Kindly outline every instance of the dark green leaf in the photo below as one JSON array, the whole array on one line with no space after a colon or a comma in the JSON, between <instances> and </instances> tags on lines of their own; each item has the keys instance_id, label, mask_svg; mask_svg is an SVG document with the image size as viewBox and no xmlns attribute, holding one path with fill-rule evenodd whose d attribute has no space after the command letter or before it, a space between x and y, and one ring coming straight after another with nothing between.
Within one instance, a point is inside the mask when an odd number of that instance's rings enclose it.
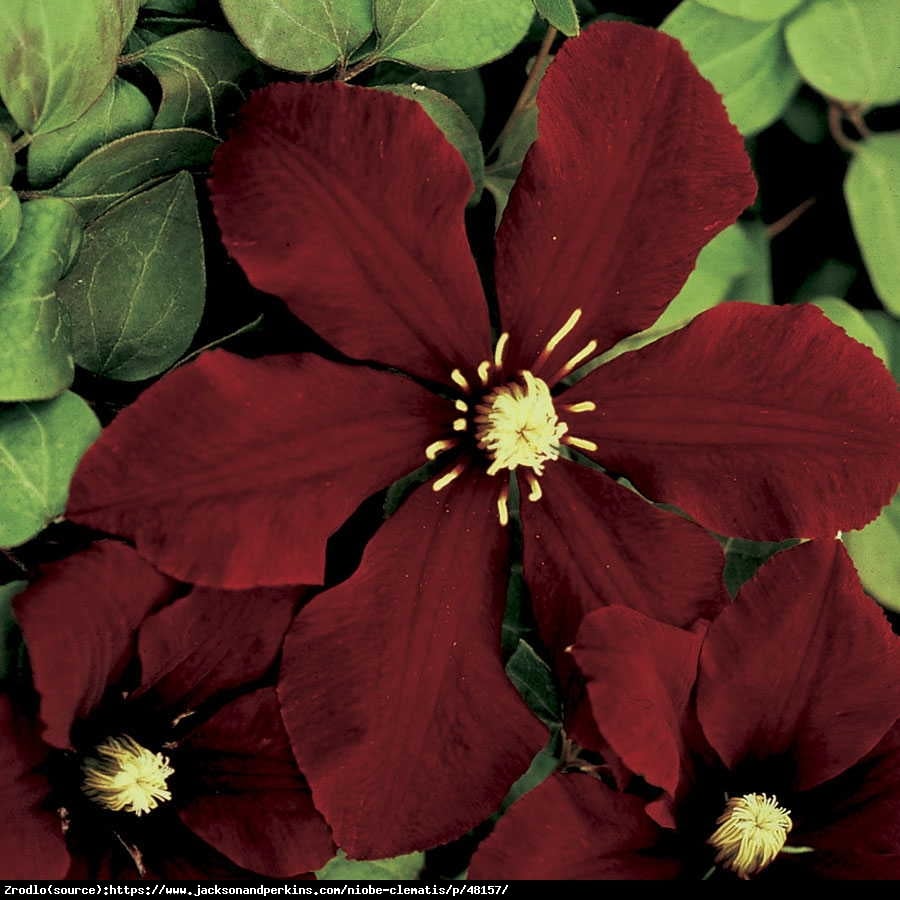
<instances>
[{"instance_id":1,"label":"dark green leaf","mask_svg":"<svg viewBox=\"0 0 900 900\"><path fill-rule=\"evenodd\" d=\"M896 263L900 257L900 132L876 135L859 144L849 167L844 185L845 194L855 234L875 290L886 307L895 315L900 315L900 266Z\"/></svg>"},{"instance_id":2,"label":"dark green leaf","mask_svg":"<svg viewBox=\"0 0 900 900\"><path fill-rule=\"evenodd\" d=\"M792 12L803 4L806 0L697 0L703 5L725 14L754 21L770 21L782 18Z\"/></svg>"},{"instance_id":3,"label":"dark green leaf","mask_svg":"<svg viewBox=\"0 0 900 900\"><path fill-rule=\"evenodd\" d=\"M155 115L149 101L137 87L119 78L114 78L102 95L80 118L68 126L48 134L37 135L29 146L27 161L28 180L32 185L41 186L57 180L92 151L120 137L149 128Z\"/></svg>"},{"instance_id":4,"label":"dark green leaf","mask_svg":"<svg viewBox=\"0 0 900 900\"><path fill-rule=\"evenodd\" d=\"M740 587L754 575L761 565L778 552L796 545L800 541L790 540L777 543L773 542L755 542L742 539L732 538L725 543L725 558L724 579L727 590L732 597L736 596Z\"/></svg>"},{"instance_id":5,"label":"dark green leaf","mask_svg":"<svg viewBox=\"0 0 900 900\"><path fill-rule=\"evenodd\" d=\"M804 78L823 94L847 102L886 106L900 100L900 22L896 0L814 0L788 24L786 31L787 44L794 62Z\"/></svg>"},{"instance_id":6,"label":"dark green leaf","mask_svg":"<svg viewBox=\"0 0 900 900\"><path fill-rule=\"evenodd\" d=\"M62 392L72 381L74 369L66 328L56 294L56 284L74 260L81 236L80 222L73 208L62 200L40 199L23 204L20 232L14 247L0 262L0 402L50 398Z\"/></svg>"},{"instance_id":7,"label":"dark green leaf","mask_svg":"<svg viewBox=\"0 0 900 900\"><path fill-rule=\"evenodd\" d=\"M506 674L530 709L548 726L560 723L561 713L561 705L554 677L549 667L525 641L521 640L506 665Z\"/></svg>"},{"instance_id":8,"label":"dark green leaf","mask_svg":"<svg viewBox=\"0 0 900 900\"><path fill-rule=\"evenodd\" d=\"M854 266L836 259L827 259L823 264L808 275L801 285L794 297L794 302L806 302L821 296L844 297L857 276L857 270Z\"/></svg>"},{"instance_id":9,"label":"dark green leaf","mask_svg":"<svg viewBox=\"0 0 900 900\"><path fill-rule=\"evenodd\" d=\"M532 105L516 115L512 121L502 142L496 159L485 170L485 187L493 195L496 209L495 226L499 227L511 192L522 166L526 154L537 136L537 109Z\"/></svg>"},{"instance_id":10,"label":"dark green leaf","mask_svg":"<svg viewBox=\"0 0 900 900\"><path fill-rule=\"evenodd\" d=\"M194 12L197 7L197 0L149 0L142 4L145 9L168 13L172 15L188 15Z\"/></svg>"},{"instance_id":11,"label":"dark green leaf","mask_svg":"<svg viewBox=\"0 0 900 900\"><path fill-rule=\"evenodd\" d=\"M711 81L724 100L731 118L742 134L751 135L762 130L780 117L800 82L800 78L789 57L784 43L780 23L753 22L720 13L693 0L686 0L662 24L661 29L680 40L703 75Z\"/></svg>"},{"instance_id":12,"label":"dark green leaf","mask_svg":"<svg viewBox=\"0 0 900 900\"><path fill-rule=\"evenodd\" d=\"M864 317L861 312L840 298L822 297L811 302L818 307L836 324L840 326L854 339L867 346L886 363L888 362L888 351L880 336Z\"/></svg>"},{"instance_id":13,"label":"dark green leaf","mask_svg":"<svg viewBox=\"0 0 900 900\"><path fill-rule=\"evenodd\" d=\"M299 72L316 72L325 70L347 59L350 52L360 45L370 33L373 27L371 0L221 0L222 9L241 42L258 58L281 69Z\"/></svg>"},{"instance_id":14,"label":"dark green leaf","mask_svg":"<svg viewBox=\"0 0 900 900\"><path fill-rule=\"evenodd\" d=\"M106 0L3 0L0 6L0 97L21 128L32 133L52 131L74 122L95 102L115 73L117 56L123 42L123 8Z\"/></svg>"},{"instance_id":15,"label":"dark green leaf","mask_svg":"<svg viewBox=\"0 0 900 900\"><path fill-rule=\"evenodd\" d=\"M13 614L12 603L13 598L23 591L29 584L25 581L16 581L0 586L0 681L6 681L15 666L16 655L21 643L21 636Z\"/></svg>"},{"instance_id":16,"label":"dark green leaf","mask_svg":"<svg viewBox=\"0 0 900 900\"><path fill-rule=\"evenodd\" d=\"M86 230L82 249L70 274L59 286L59 296L71 320L72 347L78 364L94 373L121 380L140 380L156 375L168 368L189 346L202 314L205 292L205 276L201 230L191 175L183 172L155 187L128 199L92 223Z\"/></svg>"},{"instance_id":17,"label":"dark green leaf","mask_svg":"<svg viewBox=\"0 0 900 900\"><path fill-rule=\"evenodd\" d=\"M18 196L12 187L0 187L0 261L4 258L14 246L18 236L22 220L21 206Z\"/></svg>"},{"instance_id":18,"label":"dark green leaf","mask_svg":"<svg viewBox=\"0 0 900 900\"><path fill-rule=\"evenodd\" d=\"M532 0L539 15L561 32L569 36L576 36L580 31L578 13L573 0Z\"/></svg>"},{"instance_id":19,"label":"dark green leaf","mask_svg":"<svg viewBox=\"0 0 900 900\"><path fill-rule=\"evenodd\" d=\"M0 186L7 186L11 183L16 171L15 153L10 136L4 131L0 129Z\"/></svg>"},{"instance_id":20,"label":"dark green leaf","mask_svg":"<svg viewBox=\"0 0 900 900\"><path fill-rule=\"evenodd\" d=\"M398 63L387 62L379 65L374 71L374 75L370 82L372 86L395 84L420 84L444 94L461 107L477 129L481 129L484 120L486 100L484 87L479 70L469 70L454 72L431 71L411 68Z\"/></svg>"},{"instance_id":21,"label":"dark green leaf","mask_svg":"<svg viewBox=\"0 0 900 900\"><path fill-rule=\"evenodd\" d=\"M808 96L800 92L791 102L785 111L783 119L788 128L798 137L805 142L811 144L817 144L822 142L828 134L827 115L824 105L816 102Z\"/></svg>"},{"instance_id":22,"label":"dark green leaf","mask_svg":"<svg viewBox=\"0 0 900 900\"><path fill-rule=\"evenodd\" d=\"M82 455L100 433L100 426L90 407L77 395L67 392L52 400L39 403L20 403L0 409L0 547L12 547L27 541L63 512L66 504L71 477Z\"/></svg>"},{"instance_id":23,"label":"dark green leaf","mask_svg":"<svg viewBox=\"0 0 900 900\"><path fill-rule=\"evenodd\" d=\"M184 168L202 168L208 165L217 143L216 139L204 132L191 128L141 132L119 139L95 151L83 160L57 185L49 191L49 195L66 198L74 206L86 221L95 218L118 202L140 190L153 185L172 173Z\"/></svg>"},{"instance_id":24,"label":"dark green leaf","mask_svg":"<svg viewBox=\"0 0 900 900\"><path fill-rule=\"evenodd\" d=\"M477 67L505 55L516 46L526 33L534 15L533 0L416 0L374 0L376 28L380 37L377 54L380 58L396 60L429 69L464 69Z\"/></svg>"},{"instance_id":25,"label":"dark green leaf","mask_svg":"<svg viewBox=\"0 0 900 900\"><path fill-rule=\"evenodd\" d=\"M547 745L535 756L527 771L512 785L500 808L501 813L506 811L509 807L523 796L538 786L560 768L561 735L559 727L552 727Z\"/></svg>"},{"instance_id":26,"label":"dark green leaf","mask_svg":"<svg viewBox=\"0 0 900 900\"><path fill-rule=\"evenodd\" d=\"M424 853L418 852L389 859L364 861L347 859L342 850L316 873L317 880L365 881L376 880L396 881L417 879L423 868L425 860Z\"/></svg>"},{"instance_id":27,"label":"dark green leaf","mask_svg":"<svg viewBox=\"0 0 900 900\"><path fill-rule=\"evenodd\" d=\"M203 28L197 28L181 32L153 43L146 51L136 54L136 58L150 69L159 81L163 92L162 99L154 124L157 129L174 128L191 125L217 132L217 111L224 100L230 99L239 101L244 97L238 83L241 75L254 65L253 58L232 35Z\"/></svg>"},{"instance_id":28,"label":"dark green leaf","mask_svg":"<svg viewBox=\"0 0 900 900\"><path fill-rule=\"evenodd\" d=\"M477 200L484 185L484 163L482 147L477 131L462 109L446 96L436 91L421 85L385 85L379 89L402 96L419 103L446 138L461 154L467 165L473 180L473 200Z\"/></svg>"}]
</instances>

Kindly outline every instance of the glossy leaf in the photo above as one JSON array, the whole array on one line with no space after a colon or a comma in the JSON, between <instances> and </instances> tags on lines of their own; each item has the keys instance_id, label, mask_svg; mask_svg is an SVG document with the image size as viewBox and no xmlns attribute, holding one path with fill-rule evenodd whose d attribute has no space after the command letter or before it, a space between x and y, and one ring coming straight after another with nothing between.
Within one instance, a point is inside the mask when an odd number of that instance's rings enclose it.
<instances>
[{"instance_id":1,"label":"glossy leaf","mask_svg":"<svg viewBox=\"0 0 900 900\"><path fill-rule=\"evenodd\" d=\"M379 57L407 63L429 69L465 69L480 66L504 55L514 48L524 36L533 18L535 8L530 0L389 0L374 0L375 24L380 38L377 51Z\"/></svg>"},{"instance_id":2,"label":"glossy leaf","mask_svg":"<svg viewBox=\"0 0 900 900\"><path fill-rule=\"evenodd\" d=\"M900 254L900 132L874 136L859 145L848 170L844 185L844 189L854 231L875 290L886 307L896 315L900 315L900 268L896 265Z\"/></svg>"},{"instance_id":3,"label":"glossy leaf","mask_svg":"<svg viewBox=\"0 0 900 900\"><path fill-rule=\"evenodd\" d=\"M48 192L52 196L66 198L86 221L96 218L115 204L140 190L151 186L179 169L207 167L217 143L216 139L204 132L192 129L167 130L140 132L110 143L86 157L57 185Z\"/></svg>"},{"instance_id":4,"label":"glossy leaf","mask_svg":"<svg viewBox=\"0 0 900 900\"><path fill-rule=\"evenodd\" d=\"M22 218L21 205L17 194L12 187L0 187L0 261L8 254L14 245L18 236Z\"/></svg>"},{"instance_id":5,"label":"glossy leaf","mask_svg":"<svg viewBox=\"0 0 900 900\"><path fill-rule=\"evenodd\" d=\"M74 367L66 329L56 292L56 285L74 258L81 236L80 222L73 208L61 200L41 199L23 204L21 228L15 246L0 262L0 402L46 399L61 393L72 381Z\"/></svg>"},{"instance_id":6,"label":"glossy leaf","mask_svg":"<svg viewBox=\"0 0 900 900\"><path fill-rule=\"evenodd\" d=\"M15 154L10 136L0 128L0 186L6 186L10 184L15 174L16 167L15 158Z\"/></svg>"},{"instance_id":7,"label":"glossy leaf","mask_svg":"<svg viewBox=\"0 0 900 900\"><path fill-rule=\"evenodd\" d=\"M754 21L770 21L782 18L794 11L806 1L804 0L698 0L698 2L705 6L725 14Z\"/></svg>"},{"instance_id":8,"label":"glossy leaf","mask_svg":"<svg viewBox=\"0 0 900 900\"><path fill-rule=\"evenodd\" d=\"M12 547L27 541L63 512L67 499L70 479L82 455L100 433L100 425L90 407L77 395L67 392L56 399L40 403L21 403L0 409L0 547Z\"/></svg>"},{"instance_id":9,"label":"glossy leaf","mask_svg":"<svg viewBox=\"0 0 900 900\"><path fill-rule=\"evenodd\" d=\"M316 873L317 880L368 881L385 880L389 881L417 879L425 865L425 854L418 852L382 860L352 860L347 858L343 851L339 851L337 855Z\"/></svg>"},{"instance_id":10,"label":"glossy leaf","mask_svg":"<svg viewBox=\"0 0 900 900\"><path fill-rule=\"evenodd\" d=\"M800 82L800 77L790 60L783 39L780 23L754 22L726 15L692 0L686 0L662 24L661 29L682 42L702 74L711 81L723 98L730 117L742 134L751 135L761 131L780 117Z\"/></svg>"},{"instance_id":11,"label":"glossy leaf","mask_svg":"<svg viewBox=\"0 0 900 900\"><path fill-rule=\"evenodd\" d=\"M815 0L810 5L799 12L786 28L787 44L794 62L804 78L824 95L846 102L876 105L889 105L900 100L900 23L896 0Z\"/></svg>"},{"instance_id":12,"label":"glossy leaf","mask_svg":"<svg viewBox=\"0 0 900 900\"><path fill-rule=\"evenodd\" d=\"M476 70L445 72L411 68L402 64L388 62L380 64L374 71L369 85L418 84L439 92L454 101L467 115L476 129L480 129L484 121L486 100L484 86L480 72Z\"/></svg>"},{"instance_id":13,"label":"glossy leaf","mask_svg":"<svg viewBox=\"0 0 900 900\"><path fill-rule=\"evenodd\" d=\"M539 15L551 25L564 34L571 36L577 35L580 31L578 13L573 0L532 0Z\"/></svg>"},{"instance_id":14,"label":"glossy leaf","mask_svg":"<svg viewBox=\"0 0 900 900\"><path fill-rule=\"evenodd\" d=\"M244 96L239 86L239 77L254 64L253 58L234 37L228 34L204 28L195 28L175 34L152 44L137 57L158 79L162 89L162 99L153 125L157 129L177 128L189 125L209 129L214 133L218 131L217 113L225 97L239 102Z\"/></svg>"},{"instance_id":15,"label":"glossy leaf","mask_svg":"<svg viewBox=\"0 0 900 900\"><path fill-rule=\"evenodd\" d=\"M559 724L561 716L560 700L553 675L547 663L539 657L530 645L520 639L517 647L507 663L506 674L530 709L547 725Z\"/></svg>"},{"instance_id":16,"label":"glossy leaf","mask_svg":"<svg viewBox=\"0 0 900 900\"><path fill-rule=\"evenodd\" d=\"M319 72L347 59L351 51L360 45L372 30L371 0L342 0L338 2L318 0L221 0L222 9L241 42L258 58L281 69L299 72Z\"/></svg>"},{"instance_id":17,"label":"glossy leaf","mask_svg":"<svg viewBox=\"0 0 900 900\"><path fill-rule=\"evenodd\" d=\"M824 297L812 301L814 305L818 307L834 322L839 325L847 332L849 336L869 347L878 356L887 363L889 358L887 348L878 333L868 322L861 312L840 298Z\"/></svg>"},{"instance_id":18,"label":"glossy leaf","mask_svg":"<svg viewBox=\"0 0 900 900\"><path fill-rule=\"evenodd\" d=\"M201 230L192 178L184 172L123 202L86 228L83 247L71 272L59 286L59 296L71 320L72 348L78 364L94 373L121 380L140 380L160 373L178 359L191 342L202 314L205 292L205 276Z\"/></svg>"},{"instance_id":19,"label":"glossy leaf","mask_svg":"<svg viewBox=\"0 0 900 900\"><path fill-rule=\"evenodd\" d=\"M123 79L114 78L95 103L77 120L68 126L48 134L37 135L29 147L27 161L28 180L32 185L41 186L57 180L92 151L118 138L150 127L154 117L153 106L139 89Z\"/></svg>"},{"instance_id":20,"label":"glossy leaf","mask_svg":"<svg viewBox=\"0 0 900 900\"><path fill-rule=\"evenodd\" d=\"M123 43L123 8L106 0L40 0L4 0L0 7L0 96L21 129L32 133L49 132L74 122L96 101L115 73L118 53Z\"/></svg>"},{"instance_id":21,"label":"glossy leaf","mask_svg":"<svg viewBox=\"0 0 900 900\"><path fill-rule=\"evenodd\" d=\"M386 85L380 89L402 96L419 103L448 140L462 155L469 169L474 184L473 201L479 197L484 184L484 160L481 142L474 126L460 107L447 97L435 90L416 84L412 85Z\"/></svg>"}]
</instances>

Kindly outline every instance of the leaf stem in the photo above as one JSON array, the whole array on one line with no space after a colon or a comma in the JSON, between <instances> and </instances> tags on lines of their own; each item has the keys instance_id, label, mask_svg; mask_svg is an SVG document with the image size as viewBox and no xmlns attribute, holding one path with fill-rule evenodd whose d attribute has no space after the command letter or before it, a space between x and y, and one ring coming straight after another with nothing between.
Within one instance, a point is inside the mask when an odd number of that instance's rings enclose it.
<instances>
[{"instance_id":1,"label":"leaf stem","mask_svg":"<svg viewBox=\"0 0 900 900\"><path fill-rule=\"evenodd\" d=\"M381 60L376 56L372 56L364 59L352 66L348 68L341 66L336 73L335 80L339 80L345 82L349 81L368 69L375 65Z\"/></svg>"},{"instance_id":2,"label":"leaf stem","mask_svg":"<svg viewBox=\"0 0 900 900\"><path fill-rule=\"evenodd\" d=\"M534 60L526 81L508 118L498 135L487 155L489 157L499 148L512 126L516 117L526 110L534 103L537 91L537 86L543 73L554 42L558 34L558 29L549 25L539 50Z\"/></svg>"},{"instance_id":3,"label":"leaf stem","mask_svg":"<svg viewBox=\"0 0 900 900\"><path fill-rule=\"evenodd\" d=\"M766 230L767 236L771 239L781 234L792 225L807 211L816 203L816 197L810 197L791 210L776 221L767 226Z\"/></svg>"},{"instance_id":4,"label":"leaf stem","mask_svg":"<svg viewBox=\"0 0 900 900\"><path fill-rule=\"evenodd\" d=\"M187 363L195 358L205 351L216 347L235 337L246 333L255 329L262 323L264 317L262 314L254 320L240 327L234 331L212 341L188 354L171 366L170 371Z\"/></svg>"},{"instance_id":5,"label":"leaf stem","mask_svg":"<svg viewBox=\"0 0 900 900\"><path fill-rule=\"evenodd\" d=\"M33 135L27 132L23 132L12 144L12 149L14 154L28 146L33 141Z\"/></svg>"},{"instance_id":6,"label":"leaf stem","mask_svg":"<svg viewBox=\"0 0 900 900\"><path fill-rule=\"evenodd\" d=\"M852 153L856 153L858 143L848 138L843 129L842 121L847 111L838 102L830 101L828 109L828 118L829 130L832 137L839 146L846 151Z\"/></svg>"}]
</instances>

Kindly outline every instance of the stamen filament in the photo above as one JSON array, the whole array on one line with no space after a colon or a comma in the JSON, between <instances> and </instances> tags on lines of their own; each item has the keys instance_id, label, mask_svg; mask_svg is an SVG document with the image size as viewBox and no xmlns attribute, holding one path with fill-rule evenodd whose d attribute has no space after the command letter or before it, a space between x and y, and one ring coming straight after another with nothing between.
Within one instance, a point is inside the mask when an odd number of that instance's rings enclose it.
<instances>
[{"instance_id":1,"label":"stamen filament","mask_svg":"<svg viewBox=\"0 0 900 900\"><path fill-rule=\"evenodd\" d=\"M573 356L548 380L548 384L554 385L563 378L572 372L581 363L593 355L598 346L597 340L591 340L585 347Z\"/></svg>"},{"instance_id":2,"label":"stamen filament","mask_svg":"<svg viewBox=\"0 0 900 900\"><path fill-rule=\"evenodd\" d=\"M454 431L458 432L465 431L467 427L467 420L464 418L458 418L453 421L452 426Z\"/></svg>"},{"instance_id":3,"label":"stamen filament","mask_svg":"<svg viewBox=\"0 0 900 900\"><path fill-rule=\"evenodd\" d=\"M436 493L441 491L461 475L464 470L465 466L464 464L457 464L453 469L434 482L431 489Z\"/></svg>"},{"instance_id":4,"label":"stamen filament","mask_svg":"<svg viewBox=\"0 0 900 900\"><path fill-rule=\"evenodd\" d=\"M534 474L528 473L526 479L530 488L530 492L527 499L532 502L535 502L541 499L542 495L542 490L538 479Z\"/></svg>"},{"instance_id":5,"label":"stamen filament","mask_svg":"<svg viewBox=\"0 0 900 900\"><path fill-rule=\"evenodd\" d=\"M498 516L501 526L507 526L509 522L508 499L508 487L504 486L501 491L497 501Z\"/></svg>"},{"instance_id":6,"label":"stamen filament","mask_svg":"<svg viewBox=\"0 0 900 900\"><path fill-rule=\"evenodd\" d=\"M454 439L437 440L426 447L425 454L427 459L432 461L436 459L439 454L455 446L458 442Z\"/></svg>"},{"instance_id":7,"label":"stamen filament","mask_svg":"<svg viewBox=\"0 0 900 900\"><path fill-rule=\"evenodd\" d=\"M551 354L560 343L574 328L582 315L582 310L577 307L563 326L550 338L541 354L542 359L546 359Z\"/></svg>"},{"instance_id":8,"label":"stamen filament","mask_svg":"<svg viewBox=\"0 0 900 900\"><path fill-rule=\"evenodd\" d=\"M451 373L451 380L460 387L463 391L468 392L471 390L469 383L465 377L459 369L454 369Z\"/></svg>"},{"instance_id":9,"label":"stamen filament","mask_svg":"<svg viewBox=\"0 0 900 900\"><path fill-rule=\"evenodd\" d=\"M503 364L503 360L506 347L509 340L509 333L503 332L498 339L494 351L494 364L497 369L501 368Z\"/></svg>"},{"instance_id":10,"label":"stamen filament","mask_svg":"<svg viewBox=\"0 0 900 900\"><path fill-rule=\"evenodd\" d=\"M583 450L594 452L598 451L598 445L594 442L589 440L578 438L570 435L566 435L562 438L562 442Z\"/></svg>"},{"instance_id":11,"label":"stamen filament","mask_svg":"<svg viewBox=\"0 0 900 900\"><path fill-rule=\"evenodd\" d=\"M461 399L457 399L454 404L456 409L461 412L467 412L469 407L467 403Z\"/></svg>"},{"instance_id":12,"label":"stamen filament","mask_svg":"<svg viewBox=\"0 0 900 900\"><path fill-rule=\"evenodd\" d=\"M593 401L583 401L581 402L565 405L562 408L568 412L575 413L591 412L596 410L596 403Z\"/></svg>"},{"instance_id":13,"label":"stamen filament","mask_svg":"<svg viewBox=\"0 0 900 900\"><path fill-rule=\"evenodd\" d=\"M484 360L477 366L477 373L482 384L482 386L487 386L489 381L491 364L489 360Z\"/></svg>"}]
</instances>

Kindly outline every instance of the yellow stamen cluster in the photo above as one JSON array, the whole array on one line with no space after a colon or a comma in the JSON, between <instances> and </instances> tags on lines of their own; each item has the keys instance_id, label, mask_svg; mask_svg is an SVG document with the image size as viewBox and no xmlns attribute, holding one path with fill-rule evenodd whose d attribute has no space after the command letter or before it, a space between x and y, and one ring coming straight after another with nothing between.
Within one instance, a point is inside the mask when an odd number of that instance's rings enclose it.
<instances>
[{"instance_id":1,"label":"yellow stamen cluster","mask_svg":"<svg viewBox=\"0 0 900 900\"><path fill-rule=\"evenodd\" d=\"M545 462L558 459L560 442L567 429L567 424L559 422L548 385L525 370L521 375L522 383L515 382L494 388L475 409L476 441L492 460L486 473L493 475L504 469L513 470L520 466L531 468L536 475L542 475Z\"/></svg>"},{"instance_id":2,"label":"yellow stamen cluster","mask_svg":"<svg viewBox=\"0 0 900 900\"><path fill-rule=\"evenodd\" d=\"M126 811L139 816L153 810L162 802L171 800L172 794L167 788L167 780L175 771L170 767L168 758L160 753L153 753L126 735L106 739L93 750L94 755L85 758L82 763L82 791L91 800L106 809L117 812Z\"/></svg>"},{"instance_id":3,"label":"yellow stamen cluster","mask_svg":"<svg viewBox=\"0 0 900 900\"><path fill-rule=\"evenodd\" d=\"M745 880L757 874L770 865L781 851L792 828L790 811L780 806L774 796L770 797L764 794L747 794L742 796L730 798L723 813L717 820L718 828L707 841L717 852L714 862Z\"/></svg>"}]
</instances>

